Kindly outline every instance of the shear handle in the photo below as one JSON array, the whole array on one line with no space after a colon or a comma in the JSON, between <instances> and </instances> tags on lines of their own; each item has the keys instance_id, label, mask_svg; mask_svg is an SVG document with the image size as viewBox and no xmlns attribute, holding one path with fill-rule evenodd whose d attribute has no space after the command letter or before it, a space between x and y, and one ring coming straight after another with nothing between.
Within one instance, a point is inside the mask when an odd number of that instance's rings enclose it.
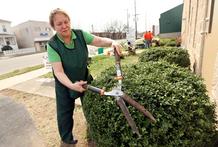
<instances>
[{"instance_id":1,"label":"shear handle","mask_svg":"<svg viewBox=\"0 0 218 147\"><path fill-rule=\"evenodd\" d=\"M120 63L120 57L115 47L114 49L114 53L115 59L117 63Z\"/></svg>"},{"instance_id":2,"label":"shear handle","mask_svg":"<svg viewBox=\"0 0 218 147\"><path fill-rule=\"evenodd\" d=\"M145 115L143 116L147 116L154 124L156 121L156 120L151 113L147 110L140 104L125 94L122 96L120 97L122 98L128 103L134 107L142 113Z\"/></svg>"},{"instance_id":3,"label":"shear handle","mask_svg":"<svg viewBox=\"0 0 218 147\"><path fill-rule=\"evenodd\" d=\"M83 85L84 88L96 93L101 94L99 95L104 95L104 90L90 85L85 84L87 85Z\"/></svg>"},{"instance_id":4,"label":"shear handle","mask_svg":"<svg viewBox=\"0 0 218 147\"><path fill-rule=\"evenodd\" d=\"M141 136L141 134L140 134L138 129L135 123L135 122L131 116L131 113L130 115L129 111L126 106L124 101L123 100L123 99L118 97L116 101L118 106L120 107L125 117L133 132L134 133L136 133L140 138Z\"/></svg>"}]
</instances>

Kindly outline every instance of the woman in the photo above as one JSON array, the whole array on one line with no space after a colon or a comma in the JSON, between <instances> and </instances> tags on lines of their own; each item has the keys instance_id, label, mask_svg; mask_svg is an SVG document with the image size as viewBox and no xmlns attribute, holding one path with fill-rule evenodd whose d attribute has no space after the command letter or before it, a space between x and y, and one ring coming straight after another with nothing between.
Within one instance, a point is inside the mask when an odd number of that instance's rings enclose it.
<instances>
[{"instance_id":1,"label":"woman","mask_svg":"<svg viewBox=\"0 0 218 147\"><path fill-rule=\"evenodd\" d=\"M121 56L120 45L111 39L107 38L98 37L81 30L77 30L71 29L70 17L66 12L58 8L54 10L50 13L49 20L50 26L57 32L49 41L47 47L49 61L50 61L52 66L55 79L56 104L57 106L57 118L59 133L62 141L62 145L72 145L78 142L72 135L73 123L73 118L72 118L75 105L75 99L82 96L84 91L83 85L87 84L87 80L88 74L87 65L88 53L87 44L99 47L110 47L115 48L119 55Z\"/></svg>"}]
</instances>

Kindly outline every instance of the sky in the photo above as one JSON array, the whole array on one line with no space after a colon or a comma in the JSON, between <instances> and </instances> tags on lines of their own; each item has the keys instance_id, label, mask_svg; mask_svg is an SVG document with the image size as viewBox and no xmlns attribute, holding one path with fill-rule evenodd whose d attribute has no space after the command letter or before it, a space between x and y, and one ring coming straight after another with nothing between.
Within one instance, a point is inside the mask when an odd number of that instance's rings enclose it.
<instances>
[{"instance_id":1,"label":"sky","mask_svg":"<svg viewBox=\"0 0 218 147\"><path fill-rule=\"evenodd\" d=\"M29 20L44 21L48 21L50 11L56 8L62 8L68 13L71 18L71 23L73 28L78 28L82 29L86 31L101 31L105 30L108 25L115 21L119 22L121 24L127 24L127 19L131 27L135 27L134 20L134 0L2 0L1 3L0 15L0 19L11 21L11 25L12 27ZM160 14L179 5L183 3L183 0L136 0L137 27L138 31L140 32L151 29L151 25L158 25L160 16Z\"/></svg>"}]
</instances>

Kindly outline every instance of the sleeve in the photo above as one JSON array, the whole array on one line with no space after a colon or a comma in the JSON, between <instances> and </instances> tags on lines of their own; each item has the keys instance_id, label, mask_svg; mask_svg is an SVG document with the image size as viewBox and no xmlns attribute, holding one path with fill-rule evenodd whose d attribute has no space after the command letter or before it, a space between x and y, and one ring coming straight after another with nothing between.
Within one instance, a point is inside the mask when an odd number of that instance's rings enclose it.
<instances>
[{"instance_id":1,"label":"sleeve","mask_svg":"<svg viewBox=\"0 0 218 147\"><path fill-rule=\"evenodd\" d=\"M94 35L91 34L85 31L82 31L83 33L84 38L87 44L91 44L94 39Z\"/></svg>"},{"instance_id":2,"label":"sleeve","mask_svg":"<svg viewBox=\"0 0 218 147\"><path fill-rule=\"evenodd\" d=\"M47 48L48 58L49 62L61 62L61 59L58 53L48 44L47 43Z\"/></svg>"}]
</instances>

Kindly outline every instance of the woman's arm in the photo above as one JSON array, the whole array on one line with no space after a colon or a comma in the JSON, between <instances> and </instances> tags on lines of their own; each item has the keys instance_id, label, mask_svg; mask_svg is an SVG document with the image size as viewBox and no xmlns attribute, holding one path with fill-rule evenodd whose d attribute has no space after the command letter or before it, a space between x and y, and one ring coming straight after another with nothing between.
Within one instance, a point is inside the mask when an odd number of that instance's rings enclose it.
<instances>
[{"instance_id":1,"label":"woman's arm","mask_svg":"<svg viewBox=\"0 0 218 147\"><path fill-rule=\"evenodd\" d=\"M67 87L72 90L80 92L84 92L86 90L82 87L85 83L86 84L88 83L84 81L79 81L74 83L73 84L64 72L63 67L61 62L52 62L51 65L52 63L52 67L55 75L60 82Z\"/></svg>"},{"instance_id":2,"label":"woman's arm","mask_svg":"<svg viewBox=\"0 0 218 147\"><path fill-rule=\"evenodd\" d=\"M119 55L123 54L122 53L121 50L121 46L115 41L111 39L107 38L100 37L96 36L94 36L94 38L90 45L92 45L98 47L110 47L115 48Z\"/></svg>"}]
</instances>

